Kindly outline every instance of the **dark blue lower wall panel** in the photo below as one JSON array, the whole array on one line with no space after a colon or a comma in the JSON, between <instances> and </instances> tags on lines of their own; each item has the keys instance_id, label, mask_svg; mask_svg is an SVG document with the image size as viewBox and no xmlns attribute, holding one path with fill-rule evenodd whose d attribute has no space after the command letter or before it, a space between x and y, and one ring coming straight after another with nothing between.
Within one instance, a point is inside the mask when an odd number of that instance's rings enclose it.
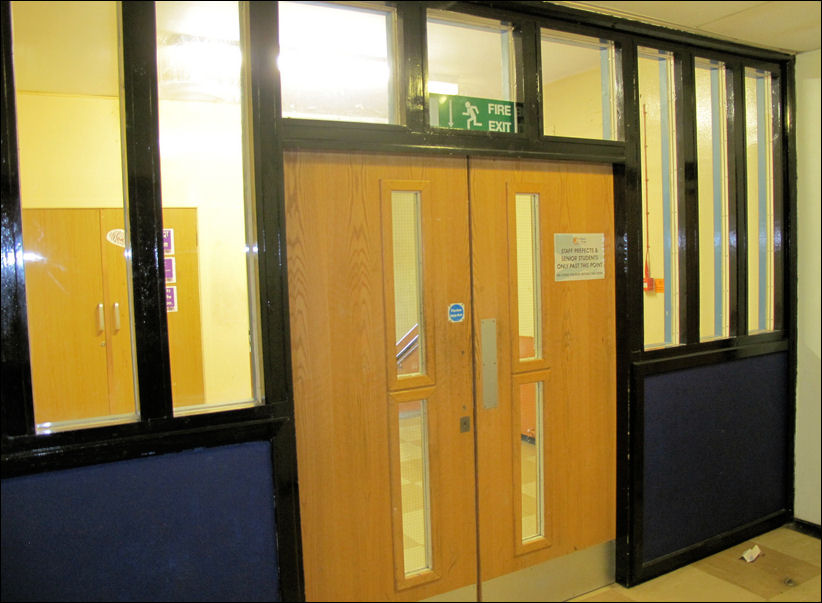
<instances>
[{"instance_id":1,"label":"dark blue lower wall panel","mask_svg":"<svg viewBox=\"0 0 822 603\"><path fill-rule=\"evenodd\" d=\"M787 354L779 353L646 377L644 384L644 413L643 544L642 561L648 562L746 525L788 508L787 492L789 441L788 427L791 404L788 394Z\"/></svg>"},{"instance_id":2,"label":"dark blue lower wall panel","mask_svg":"<svg viewBox=\"0 0 822 603\"><path fill-rule=\"evenodd\" d=\"M201 449L63 471L5 479L2 484L2 601L277 601L279 597L271 446L267 441Z\"/></svg>"}]
</instances>

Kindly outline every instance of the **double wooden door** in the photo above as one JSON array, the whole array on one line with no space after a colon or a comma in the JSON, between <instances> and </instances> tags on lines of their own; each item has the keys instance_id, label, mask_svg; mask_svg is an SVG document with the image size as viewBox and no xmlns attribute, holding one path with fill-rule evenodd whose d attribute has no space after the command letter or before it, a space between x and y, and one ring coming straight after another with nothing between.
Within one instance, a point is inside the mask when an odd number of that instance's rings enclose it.
<instances>
[{"instance_id":1,"label":"double wooden door","mask_svg":"<svg viewBox=\"0 0 822 603\"><path fill-rule=\"evenodd\" d=\"M508 160L295 152L286 155L285 175L292 358L305 584L307 600L556 600L612 581L615 528L615 354L613 188L610 166Z\"/></svg>"},{"instance_id":2,"label":"double wooden door","mask_svg":"<svg viewBox=\"0 0 822 603\"><path fill-rule=\"evenodd\" d=\"M35 420L38 425L77 427L82 424L121 419L128 420L136 412L131 319L125 241L123 210L111 208L34 208L23 210L24 248L27 254L26 271L27 306ZM204 386L199 286L197 212L196 208L164 208L163 215L166 238L165 248L169 346L174 407L203 404Z\"/></svg>"}]
</instances>

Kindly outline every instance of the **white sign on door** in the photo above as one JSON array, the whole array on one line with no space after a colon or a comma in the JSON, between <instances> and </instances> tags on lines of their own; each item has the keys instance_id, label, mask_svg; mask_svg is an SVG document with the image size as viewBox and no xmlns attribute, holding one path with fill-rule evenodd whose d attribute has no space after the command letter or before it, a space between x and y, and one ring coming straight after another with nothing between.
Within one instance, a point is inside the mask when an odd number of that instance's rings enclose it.
<instances>
[{"instance_id":1,"label":"white sign on door","mask_svg":"<svg viewBox=\"0 0 822 603\"><path fill-rule=\"evenodd\" d=\"M605 278L605 233L554 233L555 281L592 280Z\"/></svg>"}]
</instances>

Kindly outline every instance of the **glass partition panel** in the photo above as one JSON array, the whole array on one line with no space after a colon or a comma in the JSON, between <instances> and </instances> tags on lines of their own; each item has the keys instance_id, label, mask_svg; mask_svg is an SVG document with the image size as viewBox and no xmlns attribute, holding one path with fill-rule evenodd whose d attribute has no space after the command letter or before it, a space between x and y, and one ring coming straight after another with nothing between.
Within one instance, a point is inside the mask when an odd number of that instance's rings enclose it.
<instances>
[{"instance_id":1,"label":"glass partition panel","mask_svg":"<svg viewBox=\"0 0 822 603\"><path fill-rule=\"evenodd\" d=\"M279 1L279 35L280 53L278 61L281 79L283 117L376 123L398 123L397 98L395 82L396 30L395 9L375 3L368 7L332 3Z\"/></svg>"},{"instance_id":2,"label":"glass partition panel","mask_svg":"<svg viewBox=\"0 0 822 603\"><path fill-rule=\"evenodd\" d=\"M640 106L640 128L642 173L644 294L644 339L646 348L679 345L679 221L678 217L679 195L677 183L677 160L675 98L673 79L674 62L672 53L640 48L638 57Z\"/></svg>"},{"instance_id":3,"label":"glass partition panel","mask_svg":"<svg viewBox=\"0 0 822 603\"><path fill-rule=\"evenodd\" d=\"M748 296L748 332L753 333L774 330L774 235L773 116L772 109L773 87L771 73L748 68L745 72L745 101L747 192Z\"/></svg>"},{"instance_id":4,"label":"glass partition panel","mask_svg":"<svg viewBox=\"0 0 822 603\"><path fill-rule=\"evenodd\" d=\"M535 194L516 194L515 199L516 244L518 319L519 325L519 357L524 360L542 357L541 324L541 292L539 234L539 196Z\"/></svg>"},{"instance_id":5,"label":"glass partition panel","mask_svg":"<svg viewBox=\"0 0 822 603\"><path fill-rule=\"evenodd\" d=\"M510 23L430 9L427 12L427 33L428 81L430 124L435 127L478 131L512 133L517 131L517 71L513 27Z\"/></svg>"},{"instance_id":6,"label":"glass partition panel","mask_svg":"<svg viewBox=\"0 0 822 603\"><path fill-rule=\"evenodd\" d=\"M420 193L415 191L392 191L391 196L395 321L397 376L422 374L426 373L425 336L423 310L421 218Z\"/></svg>"},{"instance_id":7,"label":"glass partition panel","mask_svg":"<svg viewBox=\"0 0 822 603\"><path fill-rule=\"evenodd\" d=\"M544 469L543 448L543 382L533 382L519 385L520 427L521 522L521 535L523 543L545 535L544 503L543 499L544 485L543 481Z\"/></svg>"},{"instance_id":8,"label":"glass partition panel","mask_svg":"<svg viewBox=\"0 0 822 603\"><path fill-rule=\"evenodd\" d=\"M428 456L427 400L398 403L400 460L401 496L404 570L406 577L432 567L431 514Z\"/></svg>"},{"instance_id":9,"label":"glass partition panel","mask_svg":"<svg viewBox=\"0 0 822 603\"><path fill-rule=\"evenodd\" d=\"M156 2L158 74L165 274L172 391L175 414L189 414L260 403L263 395L260 374L256 224L245 150L246 126L244 119L242 61L239 2Z\"/></svg>"},{"instance_id":10,"label":"glass partition panel","mask_svg":"<svg viewBox=\"0 0 822 603\"><path fill-rule=\"evenodd\" d=\"M696 59L695 66L698 179L699 229L700 311L700 337L702 341L730 336L729 316L729 210L727 156L727 100L725 66L722 62Z\"/></svg>"},{"instance_id":11,"label":"glass partition panel","mask_svg":"<svg viewBox=\"0 0 822 603\"><path fill-rule=\"evenodd\" d=\"M617 77L616 53L613 42L590 37L543 29L541 37L541 67L543 98L543 131L545 135L615 140L620 137L619 118L616 99Z\"/></svg>"},{"instance_id":12,"label":"glass partition panel","mask_svg":"<svg viewBox=\"0 0 822 603\"><path fill-rule=\"evenodd\" d=\"M11 2L19 167L29 340L35 422L38 433L134 421L137 417L130 283L129 234L124 206L120 100L117 2Z\"/></svg>"}]
</instances>

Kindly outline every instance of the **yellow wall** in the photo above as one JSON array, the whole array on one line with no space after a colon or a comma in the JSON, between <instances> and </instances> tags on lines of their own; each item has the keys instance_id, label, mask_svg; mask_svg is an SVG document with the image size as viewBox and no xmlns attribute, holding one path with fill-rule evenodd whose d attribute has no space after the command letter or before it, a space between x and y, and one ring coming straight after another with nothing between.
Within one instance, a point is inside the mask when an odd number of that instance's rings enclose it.
<instances>
[{"instance_id":1,"label":"yellow wall","mask_svg":"<svg viewBox=\"0 0 822 603\"><path fill-rule=\"evenodd\" d=\"M576 74L544 85L543 103L544 135L599 139L603 139L602 90L601 72L599 68Z\"/></svg>"}]
</instances>

